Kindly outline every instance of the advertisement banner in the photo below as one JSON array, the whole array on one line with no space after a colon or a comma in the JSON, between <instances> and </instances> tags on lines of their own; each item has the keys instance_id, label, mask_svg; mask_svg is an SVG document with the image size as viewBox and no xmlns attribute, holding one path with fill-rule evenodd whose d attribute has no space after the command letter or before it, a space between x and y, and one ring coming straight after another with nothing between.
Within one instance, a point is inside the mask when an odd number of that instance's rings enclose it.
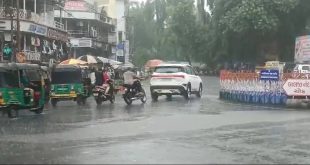
<instances>
[{"instance_id":1,"label":"advertisement banner","mask_svg":"<svg viewBox=\"0 0 310 165\"><path fill-rule=\"evenodd\" d=\"M297 37L296 39L295 48L295 62L300 63L306 62L310 62L310 35L308 35L306 36Z\"/></svg>"}]
</instances>

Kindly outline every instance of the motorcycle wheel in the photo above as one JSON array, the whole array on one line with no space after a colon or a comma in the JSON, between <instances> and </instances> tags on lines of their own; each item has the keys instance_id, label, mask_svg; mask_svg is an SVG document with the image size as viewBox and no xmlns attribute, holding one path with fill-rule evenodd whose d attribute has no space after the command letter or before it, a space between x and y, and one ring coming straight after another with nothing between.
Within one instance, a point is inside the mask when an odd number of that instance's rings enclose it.
<instances>
[{"instance_id":1,"label":"motorcycle wheel","mask_svg":"<svg viewBox=\"0 0 310 165\"><path fill-rule=\"evenodd\" d=\"M144 89L142 89L143 97L142 96L141 101L142 103L146 103L147 101L147 99L146 94Z\"/></svg>"},{"instance_id":2,"label":"motorcycle wheel","mask_svg":"<svg viewBox=\"0 0 310 165\"><path fill-rule=\"evenodd\" d=\"M95 99L97 104L97 105L101 105L103 101L102 100L102 99L97 98Z\"/></svg>"},{"instance_id":3,"label":"motorcycle wheel","mask_svg":"<svg viewBox=\"0 0 310 165\"><path fill-rule=\"evenodd\" d=\"M127 105L131 105L132 104L132 100L128 97L129 96L123 95L124 101L125 101Z\"/></svg>"}]
</instances>

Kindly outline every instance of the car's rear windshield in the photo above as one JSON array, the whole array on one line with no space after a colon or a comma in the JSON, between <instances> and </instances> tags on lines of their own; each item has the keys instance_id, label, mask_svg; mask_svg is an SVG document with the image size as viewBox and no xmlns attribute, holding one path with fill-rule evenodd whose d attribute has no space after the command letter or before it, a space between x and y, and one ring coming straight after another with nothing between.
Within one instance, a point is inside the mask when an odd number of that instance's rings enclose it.
<instances>
[{"instance_id":1,"label":"car's rear windshield","mask_svg":"<svg viewBox=\"0 0 310 165\"><path fill-rule=\"evenodd\" d=\"M183 67L173 66L161 66L163 67L159 67L155 68L155 71L153 72L158 73L173 73L184 72L184 68Z\"/></svg>"},{"instance_id":2,"label":"car's rear windshield","mask_svg":"<svg viewBox=\"0 0 310 165\"><path fill-rule=\"evenodd\" d=\"M57 72L52 72L52 84L68 84L81 83L82 79L82 76L80 72L76 71L55 71Z\"/></svg>"}]
</instances>

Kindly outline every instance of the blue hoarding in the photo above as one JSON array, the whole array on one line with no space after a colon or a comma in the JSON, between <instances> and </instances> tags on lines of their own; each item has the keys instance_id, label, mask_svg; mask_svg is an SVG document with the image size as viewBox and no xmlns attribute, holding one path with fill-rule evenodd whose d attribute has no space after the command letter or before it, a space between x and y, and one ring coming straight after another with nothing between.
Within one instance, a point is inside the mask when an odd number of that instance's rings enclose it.
<instances>
[{"instance_id":1,"label":"blue hoarding","mask_svg":"<svg viewBox=\"0 0 310 165\"><path fill-rule=\"evenodd\" d=\"M279 70L262 70L260 73L260 80L269 81L279 81L279 76L280 78L279 74Z\"/></svg>"}]
</instances>

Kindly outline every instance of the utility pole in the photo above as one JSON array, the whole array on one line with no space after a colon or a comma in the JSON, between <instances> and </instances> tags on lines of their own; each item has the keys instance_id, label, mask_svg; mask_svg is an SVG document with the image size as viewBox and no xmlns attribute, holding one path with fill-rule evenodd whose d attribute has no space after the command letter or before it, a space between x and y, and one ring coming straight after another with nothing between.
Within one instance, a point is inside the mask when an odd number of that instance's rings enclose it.
<instances>
[{"instance_id":1,"label":"utility pole","mask_svg":"<svg viewBox=\"0 0 310 165\"><path fill-rule=\"evenodd\" d=\"M11 2L11 7L9 7L9 10L8 10L10 14L11 32L10 30L11 36L11 47L13 51L12 56L11 54L11 59L10 59L12 63L13 61L14 57L13 59L14 54L14 50L13 46L14 48L13 35L13 27L14 29L13 25L14 27L13 22L13 16L14 18L13 13L14 12L13 5L13 0Z\"/></svg>"},{"instance_id":2,"label":"utility pole","mask_svg":"<svg viewBox=\"0 0 310 165\"><path fill-rule=\"evenodd\" d=\"M16 9L17 7L17 33L16 37L18 38L16 38L17 42L16 40L17 48L17 52L18 54L21 50L20 34L20 18L19 20L20 14L19 16L20 12L18 11L20 11L20 7L19 0L16 0L17 4L16 7L17 5Z\"/></svg>"}]
</instances>

